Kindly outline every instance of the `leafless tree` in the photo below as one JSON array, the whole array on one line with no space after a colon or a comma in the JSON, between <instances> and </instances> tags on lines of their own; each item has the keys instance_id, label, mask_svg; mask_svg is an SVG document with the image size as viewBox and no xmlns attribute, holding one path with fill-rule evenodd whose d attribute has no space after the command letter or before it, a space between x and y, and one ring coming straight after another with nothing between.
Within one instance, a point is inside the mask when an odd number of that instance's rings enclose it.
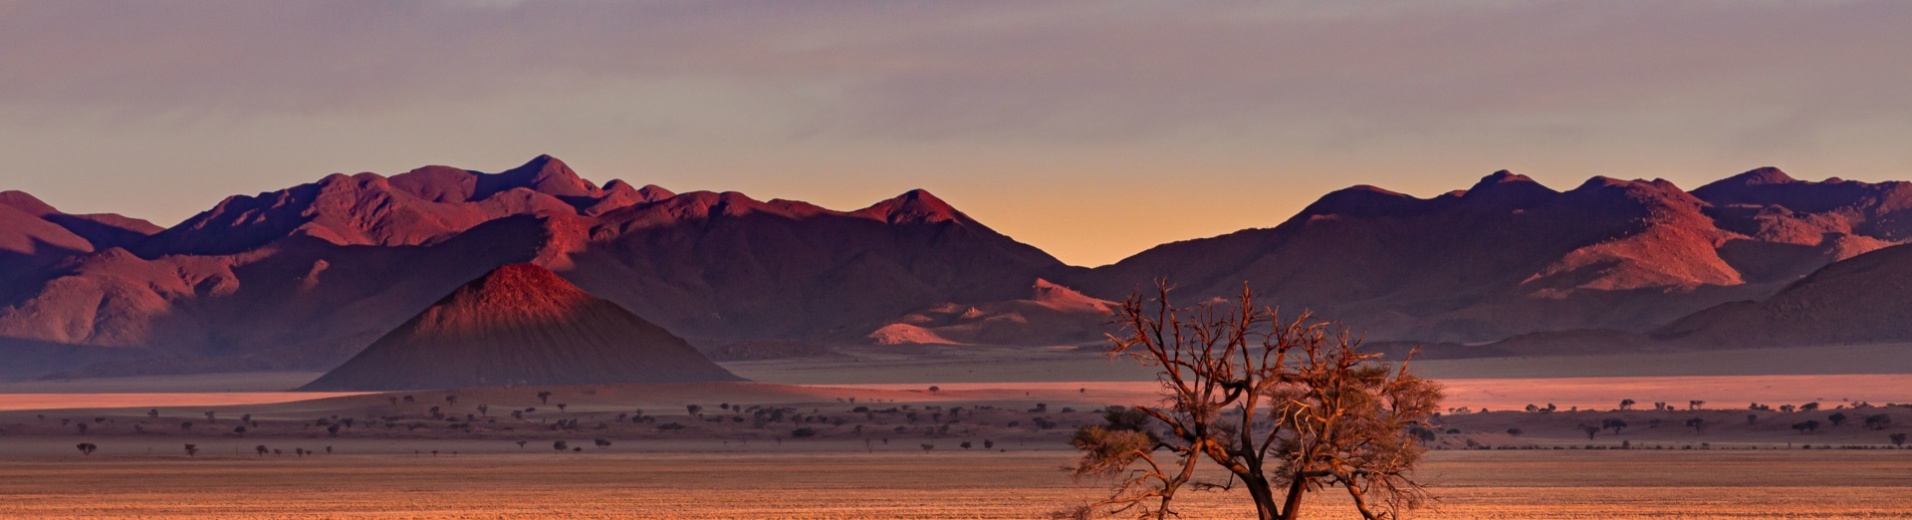
<instances>
[{"instance_id":1,"label":"leafless tree","mask_svg":"<svg viewBox=\"0 0 1912 520\"><path fill-rule=\"evenodd\" d=\"M90 443L78 443L76 448L85 455L90 456L93 452L97 450L97 445Z\"/></svg>"},{"instance_id":2,"label":"leafless tree","mask_svg":"<svg viewBox=\"0 0 1912 520\"><path fill-rule=\"evenodd\" d=\"M1420 506L1427 494L1408 474L1425 450L1409 428L1424 427L1442 398L1438 385L1410 374L1405 362L1397 369L1381 363L1378 354L1359 352L1359 341L1344 327L1303 315L1285 322L1275 309L1256 305L1253 292L1245 288L1236 300L1181 307L1171 304L1169 284L1159 282L1153 296L1131 295L1116 313L1121 332L1109 335L1112 354L1127 355L1157 370L1167 406L1133 408L1151 420L1141 429L1124 425L1111 413L1109 424L1081 428L1072 442L1083 454L1073 469L1076 476L1116 478L1116 490L1109 498L1063 513L1084 518L1105 513L1165 518L1174 514L1173 501L1180 490L1246 488L1261 520L1299 518L1304 493L1338 485L1346 490L1363 519L1394 518L1400 512ZM1218 465L1231 476L1226 485L1195 481L1195 470L1204 461Z\"/></svg>"},{"instance_id":3,"label":"leafless tree","mask_svg":"<svg viewBox=\"0 0 1912 520\"><path fill-rule=\"evenodd\" d=\"M185 452L190 456L196 456L196 454L199 450L196 444L185 444L184 447Z\"/></svg>"}]
</instances>

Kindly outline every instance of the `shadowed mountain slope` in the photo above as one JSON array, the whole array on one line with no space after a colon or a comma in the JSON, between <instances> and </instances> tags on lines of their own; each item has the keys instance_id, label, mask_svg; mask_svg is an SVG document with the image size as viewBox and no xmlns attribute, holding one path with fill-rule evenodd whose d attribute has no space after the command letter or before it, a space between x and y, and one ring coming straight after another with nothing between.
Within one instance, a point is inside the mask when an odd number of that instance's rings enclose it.
<instances>
[{"instance_id":1,"label":"shadowed mountain slope","mask_svg":"<svg viewBox=\"0 0 1912 520\"><path fill-rule=\"evenodd\" d=\"M1687 345L1721 347L1748 347L1898 342L1912 341L1912 300L1906 296L1912 293L1912 246L1894 246L1830 265L1763 300L1728 303L1686 317L1653 331L1654 338Z\"/></svg>"}]
</instances>

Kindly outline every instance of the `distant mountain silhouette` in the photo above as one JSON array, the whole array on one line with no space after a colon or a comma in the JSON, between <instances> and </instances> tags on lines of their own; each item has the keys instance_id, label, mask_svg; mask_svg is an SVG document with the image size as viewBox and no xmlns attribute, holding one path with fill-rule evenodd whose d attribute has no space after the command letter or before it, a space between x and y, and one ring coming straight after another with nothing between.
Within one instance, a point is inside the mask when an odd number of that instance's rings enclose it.
<instances>
[{"instance_id":1,"label":"distant mountain silhouette","mask_svg":"<svg viewBox=\"0 0 1912 520\"><path fill-rule=\"evenodd\" d=\"M1246 281L1269 302L1348 321L1371 339L1478 343L1559 331L1610 329L1634 335L1713 337L1687 315L1733 302L1766 300L1813 272L1912 238L1912 183L1802 182L1774 168L1760 168L1686 192L1669 182L1596 178L1562 192L1512 172L1495 172L1468 189L1424 199L1364 185L1329 193L1279 225L1157 246L1107 267L1075 268L985 226L929 192L917 189L851 212L730 192L675 192L616 180L597 186L554 157L541 156L498 174L434 165L391 176L337 174L284 190L231 198L167 230L117 215L67 215L19 191L0 193L0 339L33 345L33 353L61 346L107 347L167 358L167 363L127 364L92 371L331 369L462 284L505 264L532 263L551 269L570 282L704 347L727 345L754 359L778 346L859 343L972 343L1048 345L1099 341L1102 317L1083 308L1044 308L1032 287L1090 302L1117 300L1160 277L1171 280L1186 303L1231 295ZM42 365L58 370L115 356L65 356ZM1829 335L1773 333L1797 342L1833 341Z\"/></svg>"},{"instance_id":2,"label":"distant mountain silhouette","mask_svg":"<svg viewBox=\"0 0 1912 520\"><path fill-rule=\"evenodd\" d=\"M455 291L303 389L345 391L429 389L515 385L565 385L625 383L669 383L738 380L680 338L610 302L593 297L547 269L533 264L512 264L497 269Z\"/></svg>"}]
</instances>

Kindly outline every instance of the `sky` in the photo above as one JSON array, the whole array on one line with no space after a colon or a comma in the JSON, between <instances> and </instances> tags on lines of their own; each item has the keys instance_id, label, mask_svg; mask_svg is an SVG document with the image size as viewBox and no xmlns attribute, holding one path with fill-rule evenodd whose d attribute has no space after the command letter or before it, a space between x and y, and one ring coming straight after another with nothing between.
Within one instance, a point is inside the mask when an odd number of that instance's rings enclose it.
<instances>
[{"instance_id":1,"label":"sky","mask_svg":"<svg viewBox=\"0 0 1912 520\"><path fill-rule=\"evenodd\" d=\"M1912 167L1912 2L1817 1L1381 2L898 1L588 2L505 1L123 2L0 0L0 189L25 190L69 212L119 212L169 226L230 196L282 189L336 172L394 174L432 163L496 172L551 153L590 179L801 200L852 210L918 187L930 190L978 220L1075 265L1104 265L1157 244L1276 225L1325 192L1361 183L1429 197L1506 168L1566 190L1593 176L1668 179L1688 189L1755 167L1775 165L1801 179L1907 180Z\"/></svg>"}]
</instances>

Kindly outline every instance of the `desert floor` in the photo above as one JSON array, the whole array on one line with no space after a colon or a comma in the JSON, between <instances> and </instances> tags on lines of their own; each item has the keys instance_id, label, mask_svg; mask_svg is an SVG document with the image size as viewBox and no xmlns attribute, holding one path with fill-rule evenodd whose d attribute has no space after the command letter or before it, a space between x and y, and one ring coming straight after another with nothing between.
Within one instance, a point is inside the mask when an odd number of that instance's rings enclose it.
<instances>
[{"instance_id":1,"label":"desert floor","mask_svg":"<svg viewBox=\"0 0 1912 520\"><path fill-rule=\"evenodd\" d=\"M759 383L476 389L375 394L284 393L317 373L264 373L0 383L0 517L311 518L651 517L664 518L1031 518L1099 495L1102 484L1073 482L1059 469L1070 461L1066 440L1075 427L1098 422L1103 405L1149 403L1156 391L1147 373L1124 362L1071 350L943 347L918 352L889 347L854 350L833 358L727 363L731 369ZM1427 361L1416 366L1448 386L1448 409L1423 474L1443 501L1420 518L1912 518L1912 449L1891 449L1887 436L1912 430L1912 349L1897 345L1725 352ZM1189 496L1186 518L1239 518L1241 498L1224 492ZM1313 518L1344 518L1349 512L1331 492L1317 497ZM1748 411L1749 404L1809 404L1814 411ZM1626 428L1586 435L1583 427L1621 420ZM1875 414L1892 421L1876 429L1860 425ZM1524 413L1525 404L1551 405L1555 413ZM1633 410L1614 410L1622 398L1638 402ZM90 456L75 449L80 442L98 446ZM1793 428L1807 420L1820 423L1811 432ZM1731 375L1760 366L1766 375Z\"/></svg>"},{"instance_id":2,"label":"desert floor","mask_svg":"<svg viewBox=\"0 0 1912 520\"><path fill-rule=\"evenodd\" d=\"M81 456L12 460L0 467L0 517L73 518L124 517L157 518L518 518L1032 518L1103 493L1097 482L1074 483L1059 468L1070 456L1064 451L883 451L868 453L825 450L766 453L627 453L612 449L573 453L413 456L324 455L303 457L202 454L198 457ZM1440 501L1415 518L1548 519L1912 518L1912 452L1774 451L1723 452L1450 452L1434 452L1423 470ZM1246 514L1238 491L1191 493L1182 510L1186 518L1238 518ZM1308 518L1347 518L1351 512L1339 498L1325 492L1310 500Z\"/></svg>"}]
</instances>

